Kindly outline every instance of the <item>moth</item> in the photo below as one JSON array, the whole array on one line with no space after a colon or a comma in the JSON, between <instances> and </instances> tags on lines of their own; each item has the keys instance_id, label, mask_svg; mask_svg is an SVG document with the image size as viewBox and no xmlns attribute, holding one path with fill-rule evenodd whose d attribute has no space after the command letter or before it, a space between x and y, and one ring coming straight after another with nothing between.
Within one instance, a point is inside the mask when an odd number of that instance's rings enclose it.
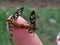
<instances>
[{"instance_id":1,"label":"moth","mask_svg":"<svg viewBox=\"0 0 60 45\"><path fill-rule=\"evenodd\" d=\"M21 17L21 15L23 11L24 7L20 8L18 11L17 9L17 13L16 11L14 15L13 13L13 16L9 19L5 20L8 22L9 31L12 32L12 26L14 26L18 28L23 28L28 29L28 32L31 33L35 32L36 30L36 20L35 11L33 10L30 15L30 18L29 19L31 24L29 25L20 24L16 22L17 19L20 15ZM12 37L12 34L11 35Z\"/></svg>"}]
</instances>

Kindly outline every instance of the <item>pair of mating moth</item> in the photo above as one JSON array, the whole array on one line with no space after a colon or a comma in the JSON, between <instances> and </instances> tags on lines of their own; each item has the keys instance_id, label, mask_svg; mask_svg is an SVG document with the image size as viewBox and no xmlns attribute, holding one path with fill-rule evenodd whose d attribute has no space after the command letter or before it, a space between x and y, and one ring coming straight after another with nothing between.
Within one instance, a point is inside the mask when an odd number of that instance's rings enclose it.
<instances>
[{"instance_id":1,"label":"pair of mating moth","mask_svg":"<svg viewBox=\"0 0 60 45\"><path fill-rule=\"evenodd\" d=\"M13 14L13 16L9 19L7 19L9 31L12 32L12 25L18 28L23 28L28 29L28 32L31 33L35 32L36 30L36 20L35 11L33 10L30 15L30 19L29 17L30 21L31 24L30 25L26 25L17 23L16 21L19 16L21 16L22 13L24 9L24 7L23 7L19 9ZM13 35L11 34L10 32L11 36Z\"/></svg>"}]
</instances>

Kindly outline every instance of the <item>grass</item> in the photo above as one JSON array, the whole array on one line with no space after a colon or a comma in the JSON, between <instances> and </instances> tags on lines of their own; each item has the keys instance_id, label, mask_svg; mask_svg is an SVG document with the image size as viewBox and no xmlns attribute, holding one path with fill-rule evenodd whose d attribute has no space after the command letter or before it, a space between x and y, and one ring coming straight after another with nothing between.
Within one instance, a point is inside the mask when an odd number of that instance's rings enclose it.
<instances>
[{"instance_id":1,"label":"grass","mask_svg":"<svg viewBox=\"0 0 60 45\"><path fill-rule=\"evenodd\" d=\"M38 29L36 32L39 37L42 41L44 45L55 45L56 44L55 40L57 35L60 30L60 8L56 8L48 7L47 8L39 9L40 10L36 9L35 8L36 15L36 19L37 17L36 21ZM6 27L6 20L10 15L14 14L15 11L16 13L17 8L7 8L9 7L5 8L5 11L3 7L2 9L0 6L0 45L14 45L13 42L9 37ZM31 12L32 11L30 7L25 7L25 8L21 16L27 20L29 24L29 15ZM26 16L27 16L27 17L26 18ZM52 21L51 22L51 20L52 20Z\"/></svg>"}]
</instances>

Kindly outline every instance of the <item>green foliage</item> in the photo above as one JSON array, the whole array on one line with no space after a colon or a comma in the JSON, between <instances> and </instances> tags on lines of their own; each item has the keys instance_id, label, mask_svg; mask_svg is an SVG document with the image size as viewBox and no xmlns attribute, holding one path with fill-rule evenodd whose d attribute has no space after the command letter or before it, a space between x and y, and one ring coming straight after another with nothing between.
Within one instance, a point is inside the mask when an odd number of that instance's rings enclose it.
<instances>
[{"instance_id":1,"label":"green foliage","mask_svg":"<svg viewBox=\"0 0 60 45\"><path fill-rule=\"evenodd\" d=\"M57 35L60 30L60 8L56 8L46 7L48 8L38 9L40 10L37 9L35 10L36 14L36 19L37 17L36 22L38 30L36 32L39 37L42 41L44 45L55 45L56 44L55 40ZM0 9L0 44L3 45L13 45L12 40L10 39L6 29L6 23L5 25L6 21L6 20L8 17L16 12L16 10L19 10L15 8L8 8L4 11L1 7ZM30 7L25 6L24 9L24 10L21 16L27 20L29 23L29 16L32 10Z\"/></svg>"},{"instance_id":2,"label":"green foliage","mask_svg":"<svg viewBox=\"0 0 60 45\"><path fill-rule=\"evenodd\" d=\"M6 18L5 12L0 8L0 20L5 20ZM1 17L1 15L2 15L2 16Z\"/></svg>"}]
</instances>

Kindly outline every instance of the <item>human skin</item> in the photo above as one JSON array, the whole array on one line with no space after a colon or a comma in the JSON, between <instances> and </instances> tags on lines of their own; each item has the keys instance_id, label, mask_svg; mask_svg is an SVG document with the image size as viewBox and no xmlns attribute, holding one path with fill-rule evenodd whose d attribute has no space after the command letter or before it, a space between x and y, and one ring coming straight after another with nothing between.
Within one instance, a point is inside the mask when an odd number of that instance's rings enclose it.
<instances>
[{"instance_id":1,"label":"human skin","mask_svg":"<svg viewBox=\"0 0 60 45\"><path fill-rule=\"evenodd\" d=\"M12 28L12 36L13 34L12 39L14 41L15 45L43 45L41 41L37 35L36 33L30 33L29 34L28 29L22 28L18 28L14 26ZM29 25L26 20L19 16L17 20L15 21L20 24ZM7 25L7 30L9 33L8 24L9 23L6 23ZM10 19L11 15L10 17L7 19Z\"/></svg>"}]
</instances>

